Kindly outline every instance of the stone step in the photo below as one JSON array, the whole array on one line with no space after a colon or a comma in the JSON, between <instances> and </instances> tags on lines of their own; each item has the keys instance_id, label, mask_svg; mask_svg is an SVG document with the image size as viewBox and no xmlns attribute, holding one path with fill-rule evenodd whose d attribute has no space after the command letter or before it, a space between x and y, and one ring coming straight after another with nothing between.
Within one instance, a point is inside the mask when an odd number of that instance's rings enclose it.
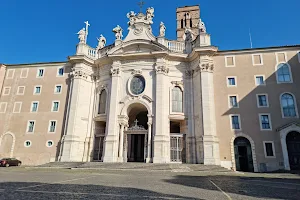
<instances>
[{"instance_id":1,"label":"stone step","mask_svg":"<svg viewBox=\"0 0 300 200\"><path fill-rule=\"evenodd\" d=\"M47 163L42 165L35 166L38 167L53 168L72 168L77 167L85 163L83 162L49 162L51 163Z\"/></svg>"}]
</instances>

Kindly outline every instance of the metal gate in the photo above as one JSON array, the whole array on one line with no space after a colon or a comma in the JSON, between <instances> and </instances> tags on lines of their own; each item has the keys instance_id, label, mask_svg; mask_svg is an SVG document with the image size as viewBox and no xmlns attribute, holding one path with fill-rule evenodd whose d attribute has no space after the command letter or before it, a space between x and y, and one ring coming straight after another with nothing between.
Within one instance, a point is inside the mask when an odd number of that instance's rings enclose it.
<instances>
[{"instance_id":1,"label":"metal gate","mask_svg":"<svg viewBox=\"0 0 300 200\"><path fill-rule=\"evenodd\" d=\"M93 160L96 161L102 161L103 147L104 140L104 136L96 136L95 138L94 149Z\"/></svg>"},{"instance_id":2,"label":"metal gate","mask_svg":"<svg viewBox=\"0 0 300 200\"><path fill-rule=\"evenodd\" d=\"M171 135L170 140L170 152L171 162L182 162L183 143L183 135L181 134Z\"/></svg>"}]
</instances>

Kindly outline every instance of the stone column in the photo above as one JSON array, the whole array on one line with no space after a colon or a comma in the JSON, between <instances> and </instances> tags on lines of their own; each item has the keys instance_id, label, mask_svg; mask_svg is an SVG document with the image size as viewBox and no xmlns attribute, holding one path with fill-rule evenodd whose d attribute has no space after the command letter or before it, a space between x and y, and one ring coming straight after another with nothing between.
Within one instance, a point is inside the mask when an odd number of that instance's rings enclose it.
<instances>
[{"instance_id":1,"label":"stone column","mask_svg":"<svg viewBox=\"0 0 300 200\"><path fill-rule=\"evenodd\" d=\"M92 119L93 107L93 101L90 100L94 98L93 84L92 77L92 67L82 62L83 63L77 63L73 66L72 71L70 74L70 84L71 82L69 97L67 115L67 119L65 123L65 129L61 144L61 151L59 161L66 162L79 162L86 161L85 151L88 149L88 143L86 143L87 139L90 135Z\"/></svg>"},{"instance_id":2,"label":"stone column","mask_svg":"<svg viewBox=\"0 0 300 200\"><path fill-rule=\"evenodd\" d=\"M151 146L152 140L151 142L152 138L152 117L150 116L148 116L148 134L147 153L146 163L150 163L151 161L151 154L152 144Z\"/></svg>"},{"instance_id":3,"label":"stone column","mask_svg":"<svg viewBox=\"0 0 300 200\"><path fill-rule=\"evenodd\" d=\"M219 145L219 141L216 132L215 109L214 90L213 73L214 65L212 59L208 56L206 56L200 60L200 64L196 70L199 70L201 75L200 79L201 89L202 116L203 128L203 148L204 154L203 156L204 160L204 164L209 165L220 165Z\"/></svg>"},{"instance_id":4,"label":"stone column","mask_svg":"<svg viewBox=\"0 0 300 200\"><path fill-rule=\"evenodd\" d=\"M169 124L168 112L169 114L169 100L168 96L169 92L168 87L166 87L168 78L167 75L170 69L166 66L166 62L163 58L158 58L156 65L156 88L155 111L155 129L154 142L153 159L153 163L166 163L170 162L170 141L169 126L166 125Z\"/></svg>"},{"instance_id":5,"label":"stone column","mask_svg":"<svg viewBox=\"0 0 300 200\"><path fill-rule=\"evenodd\" d=\"M121 83L120 76L120 69L121 65L120 61L114 61L111 70L111 75L112 75L110 87L111 93L110 91L110 96L108 99L109 103L110 101L108 112L107 120L106 134L104 146L104 149L103 162L117 162L118 158L118 146L119 136L118 138L119 132L119 125L118 120L119 106L120 84Z\"/></svg>"},{"instance_id":6,"label":"stone column","mask_svg":"<svg viewBox=\"0 0 300 200\"><path fill-rule=\"evenodd\" d=\"M120 131L120 135L119 150L119 156L118 160L119 162L123 162L123 152L124 150L123 145L124 139L123 141L124 135L124 124L122 123L119 125L121 126Z\"/></svg>"}]
</instances>

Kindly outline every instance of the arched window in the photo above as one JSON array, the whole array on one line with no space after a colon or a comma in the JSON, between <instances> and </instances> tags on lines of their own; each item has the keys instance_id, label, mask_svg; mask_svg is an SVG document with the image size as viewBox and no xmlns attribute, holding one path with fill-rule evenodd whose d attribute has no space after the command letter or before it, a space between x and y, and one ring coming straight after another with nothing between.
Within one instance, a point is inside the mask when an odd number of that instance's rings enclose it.
<instances>
[{"instance_id":1,"label":"arched window","mask_svg":"<svg viewBox=\"0 0 300 200\"><path fill-rule=\"evenodd\" d=\"M98 110L98 114L105 114L106 110L106 102L107 94L106 90L102 90L99 96L99 103Z\"/></svg>"},{"instance_id":2,"label":"arched window","mask_svg":"<svg viewBox=\"0 0 300 200\"><path fill-rule=\"evenodd\" d=\"M295 117L297 116L296 111L295 101L293 96L291 94L285 93L281 95L281 102L282 112L284 117Z\"/></svg>"},{"instance_id":3,"label":"arched window","mask_svg":"<svg viewBox=\"0 0 300 200\"><path fill-rule=\"evenodd\" d=\"M182 88L175 86L172 90L172 112L183 112L183 93L181 89Z\"/></svg>"},{"instance_id":4,"label":"arched window","mask_svg":"<svg viewBox=\"0 0 300 200\"><path fill-rule=\"evenodd\" d=\"M291 74L289 65L285 63L282 63L277 66L277 73L276 71L277 77L277 82L280 83L291 82Z\"/></svg>"}]
</instances>

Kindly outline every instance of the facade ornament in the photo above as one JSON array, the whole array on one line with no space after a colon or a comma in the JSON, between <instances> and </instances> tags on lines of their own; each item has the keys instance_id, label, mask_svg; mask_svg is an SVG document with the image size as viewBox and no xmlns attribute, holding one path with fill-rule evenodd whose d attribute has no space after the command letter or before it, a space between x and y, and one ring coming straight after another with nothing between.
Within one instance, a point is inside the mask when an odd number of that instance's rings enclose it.
<instances>
[{"instance_id":1,"label":"facade ornament","mask_svg":"<svg viewBox=\"0 0 300 200\"><path fill-rule=\"evenodd\" d=\"M132 69L131 75L132 74L142 74L142 70L138 70Z\"/></svg>"},{"instance_id":2,"label":"facade ornament","mask_svg":"<svg viewBox=\"0 0 300 200\"><path fill-rule=\"evenodd\" d=\"M193 74L194 74L194 70L187 70L186 69L185 74L187 78L192 78Z\"/></svg>"},{"instance_id":3,"label":"facade ornament","mask_svg":"<svg viewBox=\"0 0 300 200\"><path fill-rule=\"evenodd\" d=\"M100 38L97 38L98 42L98 44L96 48L96 50L98 50L104 48L106 44L106 39L101 33Z\"/></svg>"},{"instance_id":4,"label":"facade ornament","mask_svg":"<svg viewBox=\"0 0 300 200\"><path fill-rule=\"evenodd\" d=\"M185 54L186 52L188 54L192 52L192 39L193 41L192 30L189 28L185 28Z\"/></svg>"},{"instance_id":5,"label":"facade ornament","mask_svg":"<svg viewBox=\"0 0 300 200\"><path fill-rule=\"evenodd\" d=\"M206 33L206 28L204 22L200 19L199 18L198 26L200 33Z\"/></svg>"},{"instance_id":6,"label":"facade ornament","mask_svg":"<svg viewBox=\"0 0 300 200\"><path fill-rule=\"evenodd\" d=\"M212 63L203 63L203 65L202 63L200 68L201 72L213 72L214 68L214 64Z\"/></svg>"},{"instance_id":7,"label":"facade ornament","mask_svg":"<svg viewBox=\"0 0 300 200\"><path fill-rule=\"evenodd\" d=\"M165 37L165 34L166 28L163 22L161 22L160 25L160 31L159 36L161 37Z\"/></svg>"},{"instance_id":8,"label":"facade ornament","mask_svg":"<svg viewBox=\"0 0 300 200\"><path fill-rule=\"evenodd\" d=\"M182 87L183 85L183 81L171 81L172 84L176 86Z\"/></svg>"},{"instance_id":9,"label":"facade ornament","mask_svg":"<svg viewBox=\"0 0 300 200\"><path fill-rule=\"evenodd\" d=\"M137 125L138 121L137 118L134 122L134 123L130 128L129 126L128 131L135 131L146 130L143 126L139 125Z\"/></svg>"},{"instance_id":10,"label":"facade ornament","mask_svg":"<svg viewBox=\"0 0 300 200\"><path fill-rule=\"evenodd\" d=\"M156 69L156 73L160 73L167 74L169 73L169 68L165 66L157 66Z\"/></svg>"},{"instance_id":11,"label":"facade ornament","mask_svg":"<svg viewBox=\"0 0 300 200\"><path fill-rule=\"evenodd\" d=\"M136 13L133 12L135 11L129 11L131 12L127 13L127 17L129 20L128 25L130 26L134 24L136 20L135 16L136 18Z\"/></svg>"},{"instance_id":12,"label":"facade ornament","mask_svg":"<svg viewBox=\"0 0 300 200\"><path fill-rule=\"evenodd\" d=\"M115 34L116 40L122 40L123 35L122 34L123 30L118 24L117 27L114 28L113 31Z\"/></svg>"},{"instance_id":13,"label":"facade ornament","mask_svg":"<svg viewBox=\"0 0 300 200\"><path fill-rule=\"evenodd\" d=\"M149 7L148 9L147 7L146 15L145 19L149 21L150 24L153 24L153 21L152 20L154 16L154 8L153 7Z\"/></svg>"},{"instance_id":14,"label":"facade ornament","mask_svg":"<svg viewBox=\"0 0 300 200\"><path fill-rule=\"evenodd\" d=\"M112 76L116 76L120 74L120 68L111 68L111 74Z\"/></svg>"},{"instance_id":15,"label":"facade ornament","mask_svg":"<svg viewBox=\"0 0 300 200\"><path fill-rule=\"evenodd\" d=\"M78 35L79 43L82 44L86 44L86 33L85 28L83 28L77 33Z\"/></svg>"},{"instance_id":16,"label":"facade ornament","mask_svg":"<svg viewBox=\"0 0 300 200\"><path fill-rule=\"evenodd\" d=\"M69 75L71 76L69 77L76 78L82 78L87 79L88 78L88 74L84 72L80 69L75 69L73 68Z\"/></svg>"}]
</instances>

